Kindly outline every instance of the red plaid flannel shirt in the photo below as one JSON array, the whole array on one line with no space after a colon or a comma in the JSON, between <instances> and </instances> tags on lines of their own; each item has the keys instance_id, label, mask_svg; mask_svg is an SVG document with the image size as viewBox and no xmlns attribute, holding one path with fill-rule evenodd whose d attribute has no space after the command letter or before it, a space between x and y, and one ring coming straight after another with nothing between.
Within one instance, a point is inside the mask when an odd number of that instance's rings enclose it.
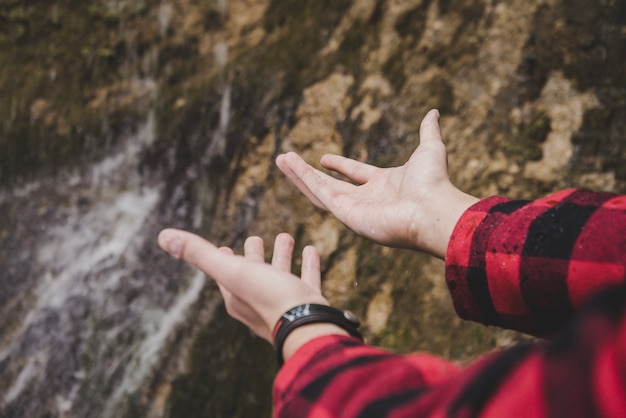
<instances>
[{"instance_id":1,"label":"red plaid flannel shirt","mask_svg":"<svg viewBox=\"0 0 626 418\"><path fill-rule=\"evenodd\" d=\"M566 190L536 201L514 201L499 197L483 199L463 214L451 238L446 259L446 278L457 312L464 318L550 338L490 354L463 368L429 354L400 355L366 345L350 337L328 336L315 339L301 347L280 370L274 385L275 417L470 417L626 417L626 197L580 190Z\"/></svg>"}]
</instances>

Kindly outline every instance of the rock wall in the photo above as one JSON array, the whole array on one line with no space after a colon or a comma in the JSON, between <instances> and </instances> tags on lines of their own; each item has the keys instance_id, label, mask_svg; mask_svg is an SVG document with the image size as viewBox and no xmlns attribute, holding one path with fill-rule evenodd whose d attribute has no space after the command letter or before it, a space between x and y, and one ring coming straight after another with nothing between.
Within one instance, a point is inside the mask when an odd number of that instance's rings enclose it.
<instances>
[{"instance_id":1,"label":"rock wall","mask_svg":"<svg viewBox=\"0 0 626 418\"><path fill-rule=\"evenodd\" d=\"M156 122L154 142L140 154L137 171L144 182L160 182L163 193L154 215L155 227L172 225L200 231L212 240L240 249L244 238L252 233L268 240L283 230L296 235L299 247L315 243L322 252L325 292L333 303L352 309L363 318L368 341L401 352L425 350L462 362L486 351L516 343L526 337L461 321L453 312L443 279L443 263L420 254L376 246L352 234L330 216L315 209L278 171L273 162L277 153L294 150L315 164L323 153L339 153L378 165L401 165L419 142L419 121L430 108L439 107L452 180L459 187L480 197L501 193L516 198L534 198L560 187L579 187L626 192L626 94L623 65L626 54L626 3L622 1L544 0L477 1L461 0L254 0L102 1L87 3L72 1L5 1L0 6L0 82L2 115L0 179L6 194L35 179L94 163L121 144L153 112ZM215 288L208 283L182 325L172 332L158 363L137 389L116 406L117 416L270 416L271 380L276 368L270 348L217 309ZM14 206L3 203L0 210L8 215L0 223L0 244L4 249L17 232L10 224L27 221ZM185 275L188 270L168 260L158 275ZM77 416L81 402L90 402L78 396L66 415L47 410L53 416ZM148 251L136 270L164 255Z\"/></svg>"}]
</instances>

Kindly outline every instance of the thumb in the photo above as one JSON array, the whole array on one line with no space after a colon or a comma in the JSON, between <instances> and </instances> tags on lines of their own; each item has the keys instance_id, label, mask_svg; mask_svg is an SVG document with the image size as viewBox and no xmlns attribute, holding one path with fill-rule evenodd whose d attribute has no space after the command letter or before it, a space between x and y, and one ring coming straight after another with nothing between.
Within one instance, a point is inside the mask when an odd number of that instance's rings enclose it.
<instances>
[{"instance_id":1,"label":"thumb","mask_svg":"<svg viewBox=\"0 0 626 418\"><path fill-rule=\"evenodd\" d=\"M431 109L426 115L423 119L420 126L420 144L425 144L431 142L442 142L442 138L440 129L439 124L439 119L440 115L438 109Z\"/></svg>"}]
</instances>

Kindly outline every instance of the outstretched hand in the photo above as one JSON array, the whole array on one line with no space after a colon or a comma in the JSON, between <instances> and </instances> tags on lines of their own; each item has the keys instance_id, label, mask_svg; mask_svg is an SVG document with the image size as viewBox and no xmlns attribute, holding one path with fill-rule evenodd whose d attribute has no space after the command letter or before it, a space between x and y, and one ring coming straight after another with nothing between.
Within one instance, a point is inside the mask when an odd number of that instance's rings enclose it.
<instances>
[{"instance_id":1,"label":"outstretched hand","mask_svg":"<svg viewBox=\"0 0 626 418\"><path fill-rule=\"evenodd\" d=\"M189 232L173 229L166 229L159 234L158 241L160 247L171 255L195 266L216 281L223 296L227 311L230 315L247 326L257 335L273 344L272 335L273 328L281 315L293 307L304 303L329 304L321 292L320 256L315 247L308 246L303 249L301 279L292 274L291 270L294 241L289 234L283 233L276 236L271 264L265 262L264 242L258 237L251 237L246 240L244 246L244 256L235 255L232 249L225 247L218 248L201 237ZM285 359L302 344L315 336L330 334L347 334L342 329L330 324L306 326L293 332L285 342L284 353Z\"/></svg>"},{"instance_id":2,"label":"outstretched hand","mask_svg":"<svg viewBox=\"0 0 626 418\"><path fill-rule=\"evenodd\" d=\"M447 155L438 124L439 112L433 109L424 118L420 127L420 144L405 164L399 167L381 168L336 155L324 155L321 160L321 166L346 176L349 182L337 179L312 167L293 152L281 155L276 159L277 167L317 206L332 213L343 223L357 233L380 244L426 251L440 258L444 258L450 236L459 217L476 199L458 190L450 181L447 170Z\"/></svg>"}]
</instances>

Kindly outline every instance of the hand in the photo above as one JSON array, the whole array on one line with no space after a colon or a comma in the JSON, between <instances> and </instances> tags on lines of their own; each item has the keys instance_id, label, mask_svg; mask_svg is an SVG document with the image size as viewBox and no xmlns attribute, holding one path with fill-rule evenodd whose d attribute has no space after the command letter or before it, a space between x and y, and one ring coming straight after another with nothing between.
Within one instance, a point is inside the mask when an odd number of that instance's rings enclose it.
<instances>
[{"instance_id":1,"label":"hand","mask_svg":"<svg viewBox=\"0 0 626 418\"><path fill-rule=\"evenodd\" d=\"M312 167L294 153L281 154L276 160L278 168L317 206L332 213L343 223L357 233L380 244L426 251L440 258L444 258L450 236L457 221L463 212L477 200L457 189L450 181L447 170L447 156L438 124L439 112L432 109L422 121L420 128L420 144L409 159L402 167L380 168L336 155L324 155L321 160L321 166L346 176L350 182L339 180Z\"/></svg>"},{"instance_id":2,"label":"hand","mask_svg":"<svg viewBox=\"0 0 626 418\"><path fill-rule=\"evenodd\" d=\"M251 237L246 240L244 246L244 256L236 256L231 249L226 247L219 248L195 234L173 229L166 229L159 234L158 241L160 247L174 257L179 258L195 266L216 281L223 296L227 311L231 316L246 325L257 335L272 343L272 331L280 316L292 307L305 303L330 304L321 294L321 281L320 256L315 247L307 246L303 251L301 279L290 273L294 241L289 234L283 233L276 237L271 264L265 264L264 245L260 237ZM348 335L344 330L331 324L317 324L296 329L287 339L283 348L285 360L302 344L318 335L335 334Z\"/></svg>"}]
</instances>

